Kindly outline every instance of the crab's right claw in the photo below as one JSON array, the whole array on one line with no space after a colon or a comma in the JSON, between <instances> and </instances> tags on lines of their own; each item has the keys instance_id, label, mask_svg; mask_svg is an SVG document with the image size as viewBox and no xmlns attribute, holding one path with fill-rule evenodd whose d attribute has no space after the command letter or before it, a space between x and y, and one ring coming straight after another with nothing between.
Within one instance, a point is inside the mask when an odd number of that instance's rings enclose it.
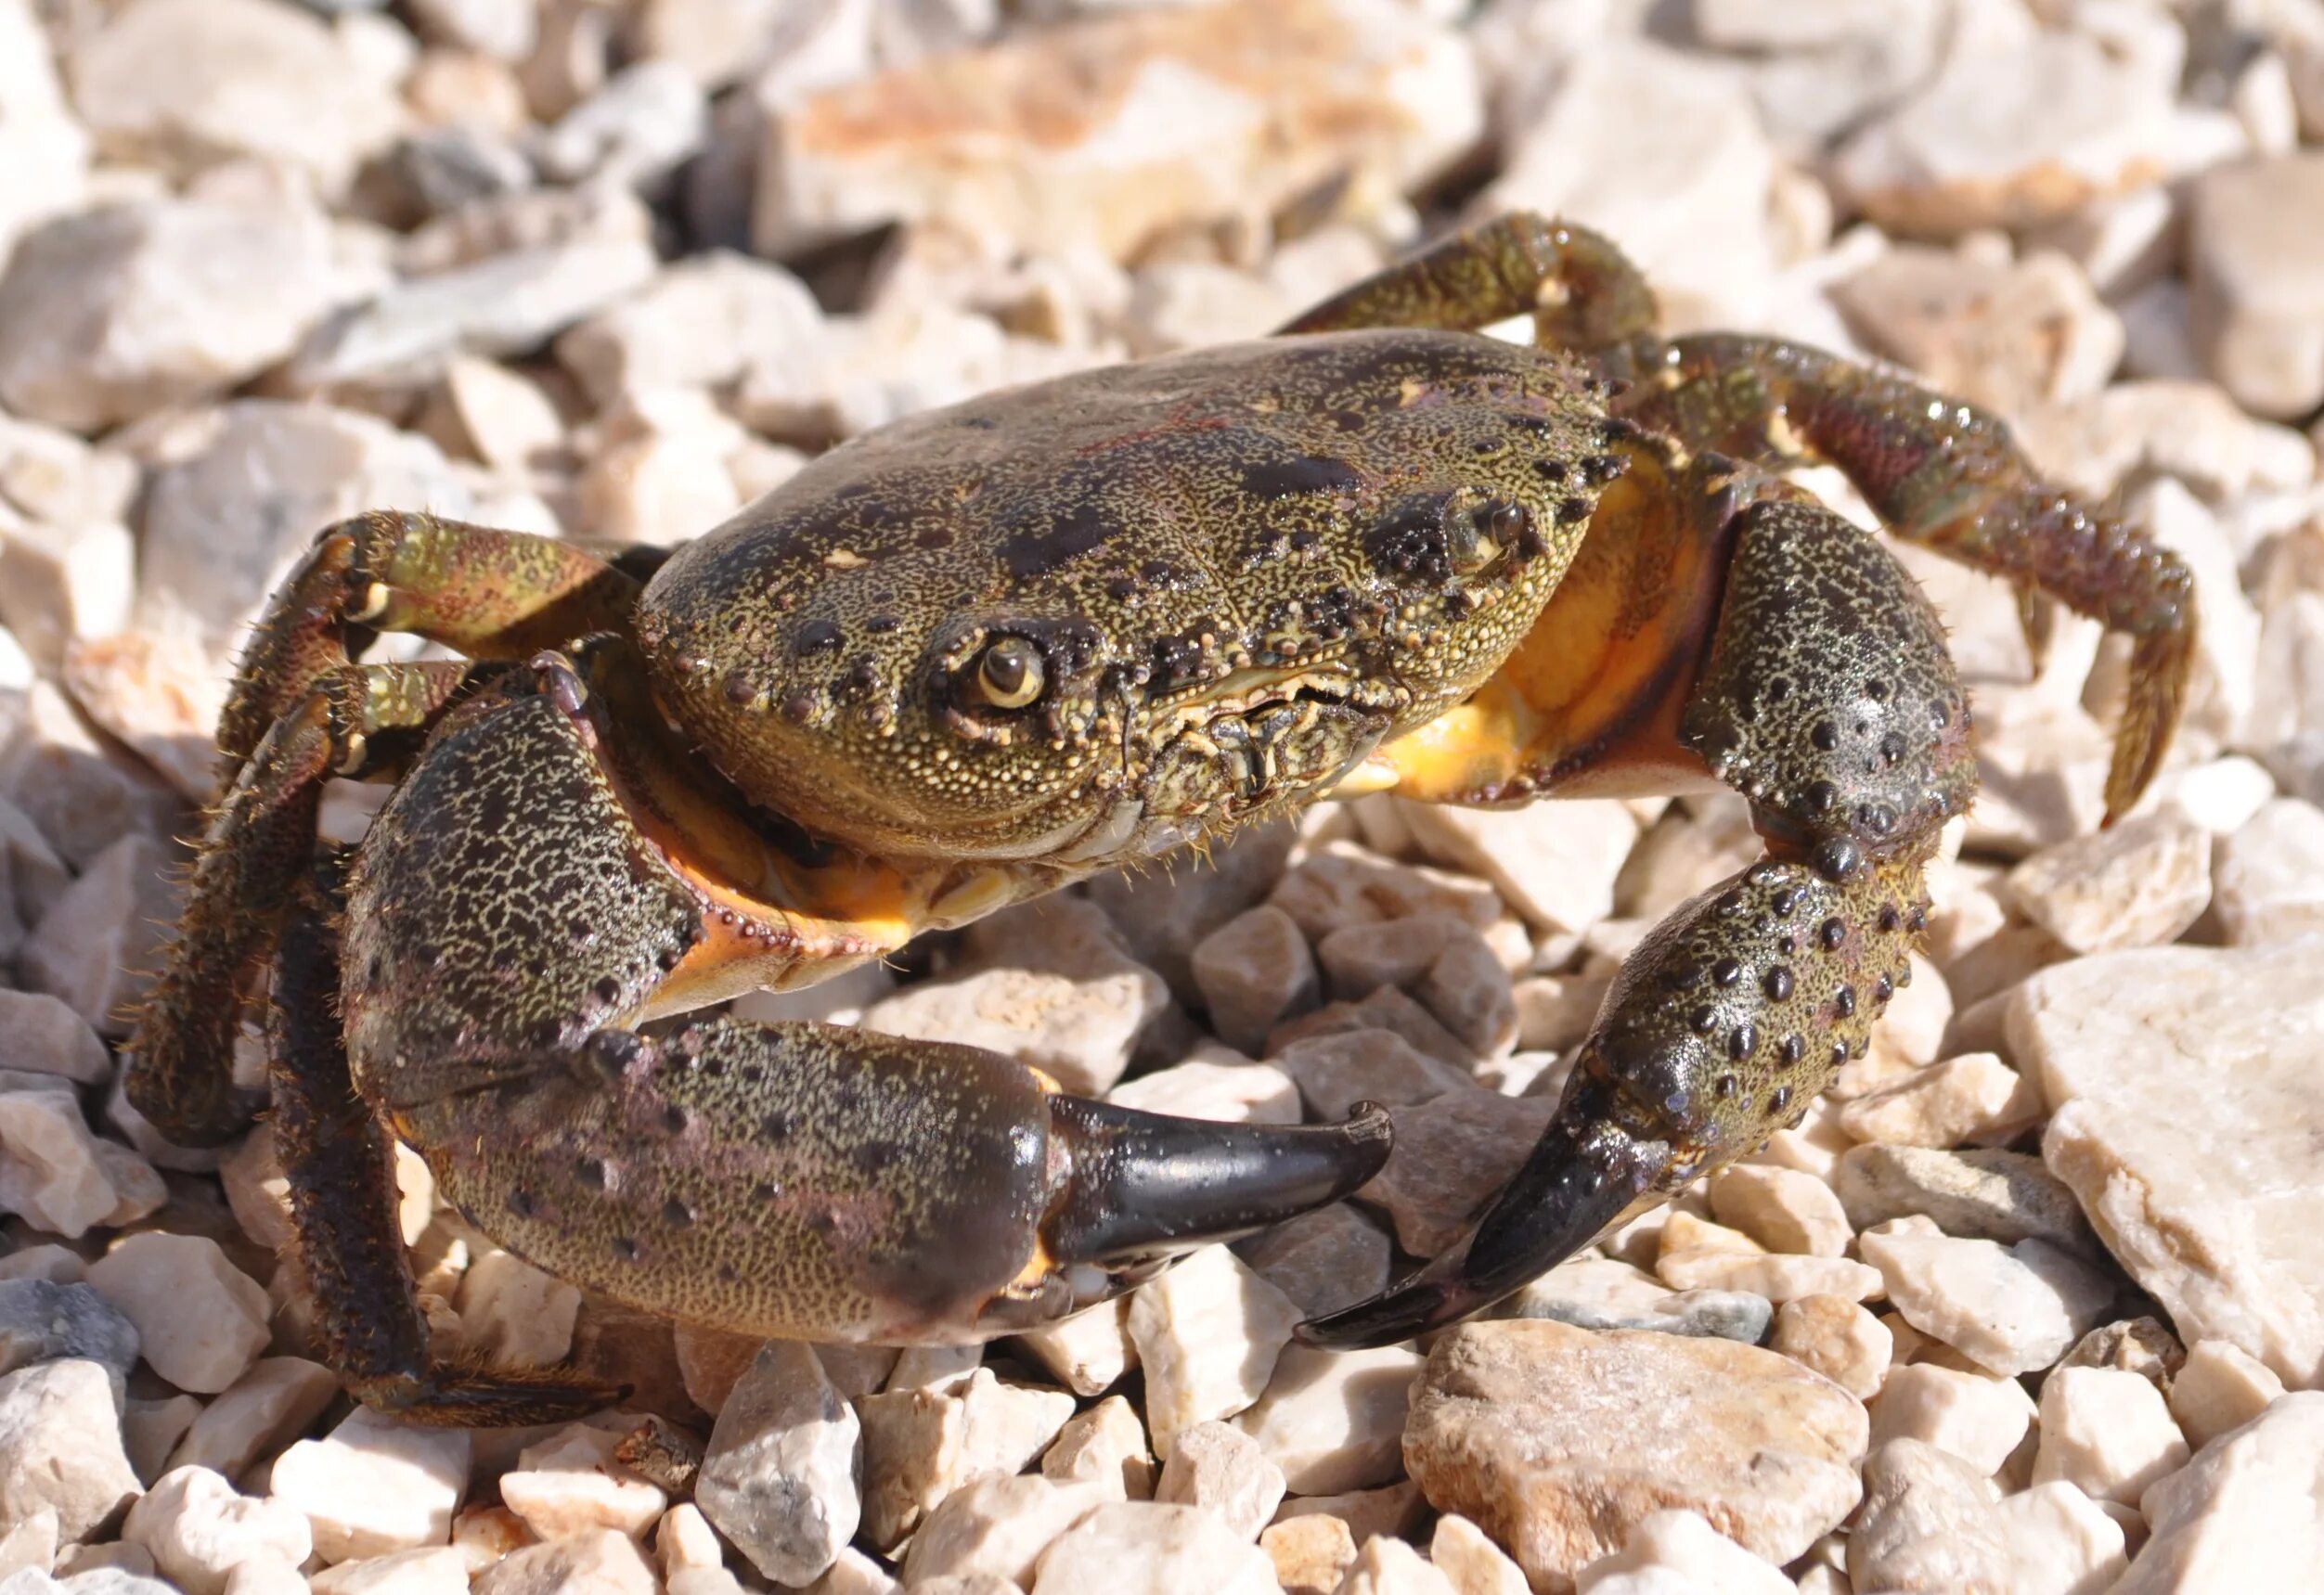
<instances>
[{"instance_id":1,"label":"crab's right claw","mask_svg":"<svg viewBox=\"0 0 2324 1595\"><path fill-rule=\"evenodd\" d=\"M1493 1305L1594 1240L1643 1201L1657 1200L1674 1156L1671 1142L1645 1138L1621 1125L1609 1081L1580 1080L1518 1173L1500 1192L1465 1240L1384 1293L1299 1325L1296 1335L1306 1344L1337 1349L1359 1349L1390 1344L1451 1324Z\"/></svg>"}]
</instances>

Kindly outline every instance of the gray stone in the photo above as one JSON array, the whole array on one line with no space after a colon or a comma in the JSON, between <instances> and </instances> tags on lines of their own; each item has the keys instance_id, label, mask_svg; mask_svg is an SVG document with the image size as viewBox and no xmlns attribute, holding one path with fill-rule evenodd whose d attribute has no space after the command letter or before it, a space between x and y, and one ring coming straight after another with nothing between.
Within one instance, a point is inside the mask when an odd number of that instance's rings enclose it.
<instances>
[{"instance_id":1,"label":"gray stone","mask_svg":"<svg viewBox=\"0 0 2324 1595\"><path fill-rule=\"evenodd\" d=\"M1628 1264L1608 1259L1586 1258L1567 1261L1540 1277L1492 1309L1495 1317L1550 1319L1592 1331L1637 1330L1689 1336L1710 1336L1755 1344L1766 1335L1775 1309L1767 1298L1749 1292L1708 1289L1673 1292L1660 1280Z\"/></svg>"},{"instance_id":2,"label":"gray stone","mask_svg":"<svg viewBox=\"0 0 2324 1595\"><path fill-rule=\"evenodd\" d=\"M1470 1087L1392 1111L1394 1139L1388 1162L1358 1196L1388 1210L1401 1246L1417 1255L1433 1256L1452 1244L1481 1201L1504 1184L1518 1169L1556 1113L1556 1103L1541 1099L1511 1099Z\"/></svg>"},{"instance_id":3,"label":"gray stone","mask_svg":"<svg viewBox=\"0 0 2324 1595\"><path fill-rule=\"evenodd\" d=\"M88 1359L107 1369L119 1395L139 1352L136 1328L86 1283L61 1284L40 1279L0 1280L0 1374L14 1373L19 1368L63 1357Z\"/></svg>"},{"instance_id":4,"label":"gray stone","mask_svg":"<svg viewBox=\"0 0 2324 1595\"><path fill-rule=\"evenodd\" d=\"M863 1512L858 1479L863 1458L863 1434L856 1414L831 1386L810 1345L772 1340L764 1346L721 1410L695 1484L696 1505L768 1576L785 1584L807 1584L828 1569L854 1536Z\"/></svg>"},{"instance_id":5,"label":"gray stone","mask_svg":"<svg viewBox=\"0 0 2324 1595\"><path fill-rule=\"evenodd\" d=\"M1868 1144L1843 1152L1831 1180L1852 1225L1860 1229L1909 1215L1925 1215L1949 1236L2011 1243L2036 1237L2071 1248L2087 1249L2093 1238L2072 1190L2033 1155L1995 1149L1947 1150Z\"/></svg>"},{"instance_id":6,"label":"gray stone","mask_svg":"<svg viewBox=\"0 0 2324 1595\"><path fill-rule=\"evenodd\" d=\"M1340 1203L1289 1219L1235 1245L1235 1252L1252 1269L1288 1296L1309 1316L1320 1316L1377 1293L1388 1283L1392 1246L1388 1236L1379 1226L1350 1203Z\"/></svg>"}]
</instances>

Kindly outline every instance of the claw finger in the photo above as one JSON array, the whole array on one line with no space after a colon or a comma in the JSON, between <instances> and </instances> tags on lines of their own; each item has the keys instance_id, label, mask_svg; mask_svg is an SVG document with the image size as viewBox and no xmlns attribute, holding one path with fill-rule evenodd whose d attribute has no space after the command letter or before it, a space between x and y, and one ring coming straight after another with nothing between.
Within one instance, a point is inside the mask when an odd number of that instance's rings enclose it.
<instances>
[{"instance_id":1,"label":"claw finger","mask_svg":"<svg viewBox=\"0 0 2324 1595\"><path fill-rule=\"evenodd\" d=\"M1173 1254L1213 1241L1233 1239L1349 1194L1372 1177L1386 1161L1390 1144L1389 1115L1375 1103L1358 1103L1341 1125L1307 1126L1233 1125L1165 1116L1078 1098L1055 1097L1050 1102L1052 1130L1072 1158L1072 1177L1042 1223L1045 1248L1054 1264L1122 1263Z\"/></svg>"},{"instance_id":2,"label":"claw finger","mask_svg":"<svg viewBox=\"0 0 2324 1595\"><path fill-rule=\"evenodd\" d=\"M1662 1178L1674 1160L1671 1143L1642 1138L1616 1122L1610 1083L1594 1080L1568 1097L1557 1117L1509 1184L1499 1192L1465 1241L1380 1295L1301 1324L1294 1332L1305 1344L1338 1349L1359 1349L1389 1344L1444 1326L1491 1306L1591 1241L1646 1201L1659 1201Z\"/></svg>"}]
</instances>

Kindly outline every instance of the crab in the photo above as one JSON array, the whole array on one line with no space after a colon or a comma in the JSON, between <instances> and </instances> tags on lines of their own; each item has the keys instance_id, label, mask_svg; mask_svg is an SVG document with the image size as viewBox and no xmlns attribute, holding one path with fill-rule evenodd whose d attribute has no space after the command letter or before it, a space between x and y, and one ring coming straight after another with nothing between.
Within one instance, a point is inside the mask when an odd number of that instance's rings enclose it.
<instances>
[{"instance_id":1,"label":"crab","mask_svg":"<svg viewBox=\"0 0 2324 1595\"><path fill-rule=\"evenodd\" d=\"M843 444L691 544L613 553L411 513L370 513L327 530L268 604L221 718L221 783L177 938L134 1039L129 1100L174 1141L215 1145L243 1131L260 1104L229 1067L241 1011L265 991L270 1112L324 1353L358 1399L425 1422L528 1423L593 1409L617 1394L569 1370L494 1368L433 1351L394 1212L393 1140L422 1152L444 1196L492 1240L563 1279L650 1311L758 1337L946 1344L1023 1331L1120 1293L1186 1252L1348 1196L1382 1166L1392 1127L1370 1103L1336 1125L1197 1124L1071 1096L1034 1068L962 1045L697 1012L748 989L805 985L1038 894L1358 791L1468 804L1733 788L1748 800L1764 857L1669 915L1616 980L1538 1146L1452 1247L1378 1295L1300 1326L1325 1346L1398 1342L1489 1307L1623 1219L1789 1126L1867 1037L1926 925L1925 867L1977 788L1969 713L1933 610L1892 555L1786 476L1812 459L1848 475L1887 529L2098 620L2131 640L2127 689L2107 786L2109 821L2135 804L2163 759L2185 691L2197 626L2189 572L2173 555L2038 480L1998 419L1891 375L1762 337L1659 335L1649 289L1607 239L1523 213L1460 234L1344 291L1270 338L1068 376L911 417ZM359 846L319 845L316 807L334 777L394 784ZM381 632L417 634L458 658L359 663ZM1478 330L1529 315L1530 345Z\"/></svg>"}]
</instances>

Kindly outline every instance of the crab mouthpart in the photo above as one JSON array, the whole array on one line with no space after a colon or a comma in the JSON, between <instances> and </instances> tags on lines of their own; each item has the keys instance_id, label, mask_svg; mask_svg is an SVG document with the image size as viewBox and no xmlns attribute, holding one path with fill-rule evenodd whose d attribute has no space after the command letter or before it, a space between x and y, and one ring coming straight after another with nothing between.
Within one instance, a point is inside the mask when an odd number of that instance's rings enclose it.
<instances>
[{"instance_id":1,"label":"crab mouthpart","mask_svg":"<svg viewBox=\"0 0 2324 1595\"><path fill-rule=\"evenodd\" d=\"M1385 709L1364 702L1353 678L1339 669L1243 670L1167 706L1172 725L1156 740L1159 750L1145 785L1148 809L1158 816L1217 823L1331 786L1367 757L1388 731L1393 716Z\"/></svg>"}]
</instances>

